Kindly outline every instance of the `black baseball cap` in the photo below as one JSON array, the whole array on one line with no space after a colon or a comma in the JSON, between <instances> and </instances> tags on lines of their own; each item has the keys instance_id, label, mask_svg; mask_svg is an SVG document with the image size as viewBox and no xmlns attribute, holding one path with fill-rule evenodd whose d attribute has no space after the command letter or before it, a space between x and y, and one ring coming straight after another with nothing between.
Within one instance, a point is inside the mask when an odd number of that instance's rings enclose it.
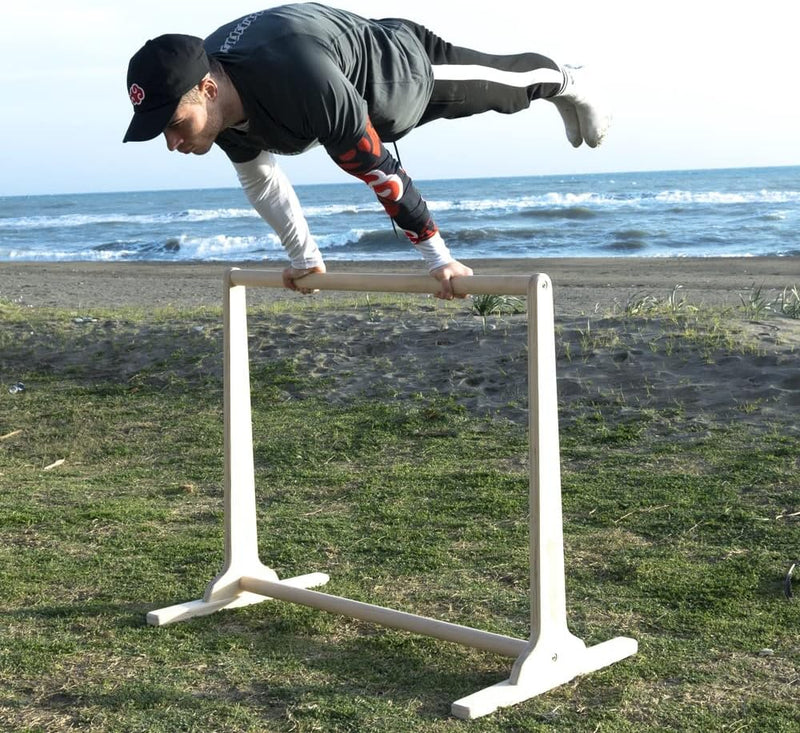
<instances>
[{"instance_id":1,"label":"black baseball cap","mask_svg":"<svg viewBox=\"0 0 800 733\"><path fill-rule=\"evenodd\" d=\"M174 113L182 96L200 82L209 70L209 62L201 38L179 34L166 34L150 40L131 58L128 69L127 82L128 93L134 108L133 117L122 142L151 140L163 132Z\"/></svg>"}]
</instances>

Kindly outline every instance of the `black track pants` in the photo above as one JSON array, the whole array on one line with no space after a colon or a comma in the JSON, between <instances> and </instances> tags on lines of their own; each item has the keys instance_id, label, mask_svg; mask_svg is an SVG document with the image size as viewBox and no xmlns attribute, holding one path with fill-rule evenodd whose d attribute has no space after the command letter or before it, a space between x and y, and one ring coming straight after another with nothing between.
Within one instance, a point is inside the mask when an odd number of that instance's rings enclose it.
<instances>
[{"instance_id":1,"label":"black track pants","mask_svg":"<svg viewBox=\"0 0 800 733\"><path fill-rule=\"evenodd\" d=\"M403 20L420 40L432 64L435 80L431 99L418 125L437 119L454 119L490 111L511 114L528 108L532 100L555 96L563 86L563 76L557 64L545 56L535 53L504 55L488 54L450 44L419 24Z\"/></svg>"}]
</instances>

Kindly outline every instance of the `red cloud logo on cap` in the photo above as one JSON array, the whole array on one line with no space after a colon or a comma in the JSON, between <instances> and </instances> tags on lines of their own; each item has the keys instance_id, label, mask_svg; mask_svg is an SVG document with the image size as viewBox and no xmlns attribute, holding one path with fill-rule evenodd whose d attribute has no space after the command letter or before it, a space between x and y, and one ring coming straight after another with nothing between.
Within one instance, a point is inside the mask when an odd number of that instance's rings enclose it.
<instances>
[{"instance_id":1,"label":"red cloud logo on cap","mask_svg":"<svg viewBox=\"0 0 800 733\"><path fill-rule=\"evenodd\" d=\"M129 95L131 102L135 107L141 104L145 97L145 90L135 83L131 85L129 91Z\"/></svg>"}]
</instances>

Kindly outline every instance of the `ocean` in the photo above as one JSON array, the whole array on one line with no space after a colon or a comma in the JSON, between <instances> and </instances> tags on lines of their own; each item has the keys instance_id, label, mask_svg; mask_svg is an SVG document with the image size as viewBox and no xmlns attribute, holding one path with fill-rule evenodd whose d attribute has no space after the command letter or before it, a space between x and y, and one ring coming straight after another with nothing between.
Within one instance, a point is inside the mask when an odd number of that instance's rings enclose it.
<instances>
[{"instance_id":1,"label":"ocean","mask_svg":"<svg viewBox=\"0 0 800 733\"><path fill-rule=\"evenodd\" d=\"M800 255L800 167L753 168L416 181L453 255L460 259L536 257L651 257ZM241 189L217 189L0 197L0 261L120 261L232 262L270 260L281 266L286 261L278 239L250 207ZM404 236L398 237L371 191L362 184L297 185L296 189L325 260L402 260L419 258Z\"/></svg>"}]
</instances>

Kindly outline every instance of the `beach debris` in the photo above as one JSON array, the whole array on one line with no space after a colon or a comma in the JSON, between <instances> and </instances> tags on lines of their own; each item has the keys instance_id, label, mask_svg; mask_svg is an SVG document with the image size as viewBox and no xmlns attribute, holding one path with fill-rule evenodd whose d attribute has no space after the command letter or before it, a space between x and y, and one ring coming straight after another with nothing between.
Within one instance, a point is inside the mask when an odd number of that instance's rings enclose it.
<instances>
[{"instance_id":1,"label":"beach debris","mask_svg":"<svg viewBox=\"0 0 800 733\"><path fill-rule=\"evenodd\" d=\"M77 324L92 323L96 323L99 319L89 316L83 317L77 317L73 318L73 323Z\"/></svg>"},{"instance_id":2,"label":"beach debris","mask_svg":"<svg viewBox=\"0 0 800 733\"><path fill-rule=\"evenodd\" d=\"M18 429L13 431L12 431L1 436L0 437L0 441L6 440L11 438L22 433L22 429Z\"/></svg>"},{"instance_id":3,"label":"beach debris","mask_svg":"<svg viewBox=\"0 0 800 733\"><path fill-rule=\"evenodd\" d=\"M8 390L9 394L15 394L20 393L26 391L25 383L19 381L9 387Z\"/></svg>"},{"instance_id":4,"label":"beach debris","mask_svg":"<svg viewBox=\"0 0 800 733\"><path fill-rule=\"evenodd\" d=\"M57 459L57 460L42 469L45 471L48 471L59 466L60 466L65 463L65 459Z\"/></svg>"},{"instance_id":5,"label":"beach debris","mask_svg":"<svg viewBox=\"0 0 800 733\"><path fill-rule=\"evenodd\" d=\"M797 563L792 563L786 575L784 583L784 593L787 599L793 598L792 587L792 577Z\"/></svg>"},{"instance_id":6,"label":"beach debris","mask_svg":"<svg viewBox=\"0 0 800 733\"><path fill-rule=\"evenodd\" d=\"M761 657L767 657L774 656L775 653L773 649L769 648L765 648L760 650L759 649L758 655Z\"/></svg>"}]
</instances>

